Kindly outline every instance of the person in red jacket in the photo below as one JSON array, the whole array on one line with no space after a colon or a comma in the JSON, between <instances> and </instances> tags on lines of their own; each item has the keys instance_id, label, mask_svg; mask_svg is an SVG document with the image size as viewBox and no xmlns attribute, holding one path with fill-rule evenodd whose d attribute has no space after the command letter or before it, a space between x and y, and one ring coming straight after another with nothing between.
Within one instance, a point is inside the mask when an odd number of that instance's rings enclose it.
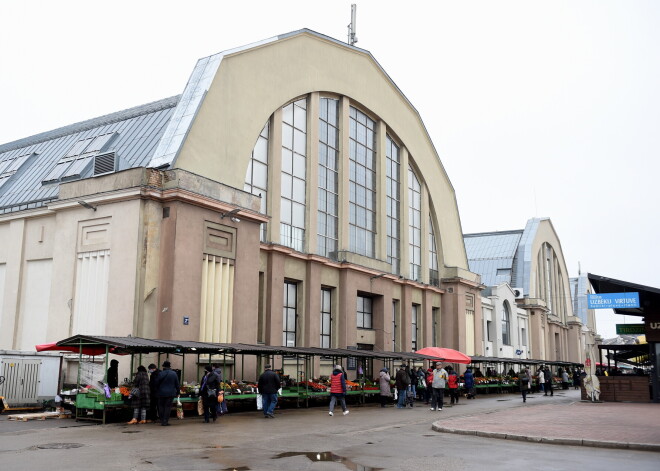
<instances>
[{"instance_id":1,"label":"person in red jacket","mask_svg":"<svg viewBox=\"0 0 660 471\"><path fill-rule=\"evenodd\" d=\"M426 405L430 404L430 401L433 389L432 390L433 376L433 372L434 368L428 368L426 371L426 375L425 382L426 380L425 399L425 403Z\"/></svg>"},{"instance_id":2,"label":"person in red jacket","mask_svg":"<svg viewBox=\"0 0 660 471\"><path fill-rule=\"evenodd\" d=\"M448 385L450 396L450 404L453 405L454 403L458 404L459 398L459 393L458 395L459 387L459 379L457 374L455 370L451 367L447 367L448 373Z\"/></svg>"},{"instance_id":3,"label":"person in red jacket","mask_svg":"<svg viewBox=\"0 0 660 471\"><path fill-rule=\"evenodd\" d=\"M336 402L339 401L343 411L343 415L347 415L349 412L346 405L345 398L347 388L346 385L344 374L340 365L336 365L331 377L331 398L329 408L329 415L332 416Z\"/></svg>"}]
</instances>

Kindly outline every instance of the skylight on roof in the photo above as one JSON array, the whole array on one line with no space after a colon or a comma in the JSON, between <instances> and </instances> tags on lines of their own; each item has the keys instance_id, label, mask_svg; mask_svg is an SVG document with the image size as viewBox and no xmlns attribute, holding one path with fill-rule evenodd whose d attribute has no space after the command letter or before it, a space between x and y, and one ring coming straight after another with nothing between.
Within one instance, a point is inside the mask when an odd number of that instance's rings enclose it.
<instances>
[{"instance_id":1,"label":"skylight on roof","mask_svg":"<svg viewBox=\"0 0 660 471\"><path fill-rule=\"evenodd\" d=\"M15 157L11 157L7 158L0 163L0 188L6 183L8 182L10 177L13 176L34 153L27 153L29 154L20 155Z\"/></svg>"},{"instance_id":2,"label":"skylight on roof","mask_svg":"<svg viewBox=\"0 0 660 471\"><path fill-rule=\"evenodd\" d=\"M52 183L64 180L71 180L80 178L92 161L94 156L106 147L109 141L117 134L113 132L78 140L69 150L43 180L42 184Z\"/></svg>"}]
</instances>

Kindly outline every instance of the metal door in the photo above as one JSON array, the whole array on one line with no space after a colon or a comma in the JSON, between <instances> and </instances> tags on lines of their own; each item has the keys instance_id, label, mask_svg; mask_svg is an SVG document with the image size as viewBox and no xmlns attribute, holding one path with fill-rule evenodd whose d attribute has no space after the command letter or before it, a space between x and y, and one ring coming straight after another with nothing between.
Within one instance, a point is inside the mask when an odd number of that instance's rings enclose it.
<instances>
[{"instance_id":1,"label":"metal door","mask_svg":"<svg viewBox=\"0 0 660 471\"><path fill-rule=\"evenodd\" d=\"M41 360L32 359L3 358L0 365L1 374L5 377L5 381L0 387L0 395L5 397L5 403L13 407L34 404L38 403L38 391Z\"/></svg>"}]
</instances>

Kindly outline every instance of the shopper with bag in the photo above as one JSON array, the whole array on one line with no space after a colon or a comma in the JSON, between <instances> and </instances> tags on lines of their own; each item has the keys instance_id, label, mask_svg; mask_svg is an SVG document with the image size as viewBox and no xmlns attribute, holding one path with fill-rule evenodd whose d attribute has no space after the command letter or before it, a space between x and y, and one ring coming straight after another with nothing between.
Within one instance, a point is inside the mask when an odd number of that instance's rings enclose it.
<instances>
[{"instance_id":1,"label":"shopper with bag","mask_svg":"<svg viewBox=\"0 0 660 471\"><path fill-rule=\"evenodd\" d=\"M169 426L169 420L174 398L178 396L180 391L180 385L178 376L171 368L171 363L167 360L162 363L163 368L156 380L156 386L158 402L158 411L161 422L161 426Z\"/></svg>"},{"instance_id":2,"label":"shopper with bag","mask_svg":"<svg viewBox=\"0 0 660 471\"><path fill-rule=\"evenodd\" d=\"M280 377L271 368L270 364L265 365L265 371L260 376L258 382L258 389L259 393L262 397L262 403L263 413L265 418L274 418L274 412L277 401L277 393L281 386Z\"/></svg>"},{"instance_id":3,"label":"shopper with bag","mask_svg":"<svg viewBox=\"0 0 660 471\"><path fill-rule=\"evenodd\" d=\"M201 384L200 395L202 399L203 407L204 422L209 424L209 418L212 418L213 422L216 422L217 416L217 396L220 383L220 380L210 364L204 367L206 372Z\"/></svg>"},{"instance_id":4,"label":"shopper with bag","mask_svg":"<svg viewBox=\"0 0 660 471\"><path fill-rule=\"evenodd\" d=\"M522 396L524 402L526 402L526 397L531 388L532 380L531 374L527 366L519 375L519 386Z\"/></svg>"},{"instance_id":5,"label":"shopper with bag","mask_svg":"<svg viewBox=\"0 0 660 471\"><path fill-rule=\"evenodd\" d=\"M145 424L147 423L146 419L147 411L150 405L150 396L149 377L146 368L140 364L137 369L137 370L130 396L132 406L134 411L132 420L127 423L130 424Z\"/></svg>"}]
</instances>

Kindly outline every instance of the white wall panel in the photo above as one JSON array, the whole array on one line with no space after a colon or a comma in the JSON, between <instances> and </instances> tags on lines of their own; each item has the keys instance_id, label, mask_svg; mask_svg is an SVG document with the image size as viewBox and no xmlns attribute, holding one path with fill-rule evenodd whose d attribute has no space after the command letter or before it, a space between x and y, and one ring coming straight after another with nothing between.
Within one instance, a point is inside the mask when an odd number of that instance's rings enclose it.
<instances>
[{"instance_id":1,"label":"white wall panel","mask_svg":"<svg viewBox=\"0 0 660 471\"><path fill-rule=\"evenodd\" d=\"M211 255L205 255L203 263L200 323L200 341L230 343L231 339L232 323L231 315L233 308L234 267L229 260Z\"/></svg>"},{"instance_id":2,"label":"white wall panel","mask_svg":"<svg viewBox=\"0 0 660 471\"><path fill-rule=\"evenodd\" d=\"M104 335L106 333L107 301L109 278L110 250L106 250L78 253L76 276L76 288L74 302L74 313L72 334ZM129 331L133 330L131 325Z\"/></svg>"},{"instance_id":3,"label":"white wall panel","mask_svg":"<svg viewBox=\"0 0 660 471\"><path fill-rule=\"evenodd\" d=\"M25 275L19 322L18 349L34 351L35 345L45 343L50 340L46 338L47 333L52 277L52 259L26 261Z\"/></svg>"}]
</instances>

